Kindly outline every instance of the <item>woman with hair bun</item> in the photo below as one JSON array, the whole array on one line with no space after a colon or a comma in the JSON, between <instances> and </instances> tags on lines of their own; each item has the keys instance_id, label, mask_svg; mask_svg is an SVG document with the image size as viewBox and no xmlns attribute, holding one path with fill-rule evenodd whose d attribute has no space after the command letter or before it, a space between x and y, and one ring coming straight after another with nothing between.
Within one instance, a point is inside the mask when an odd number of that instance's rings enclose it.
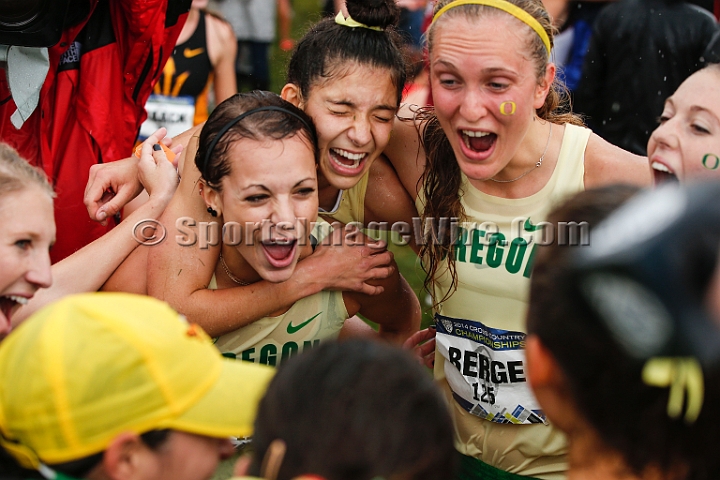
<instances>
[{"instance_id":1,"label":"woman with hair bun","mask_svg":"<svg viewBox=\"0 0 720 480\"><path fill-rule=\"evenodd\" d=\"M388 142L405 81L405 67L394 26L399 12L392 0L352 1L348 2L349 19L341 15L318 22L299 42L289 64L287 85L283 88L282 97L306 113L316 126L319 146L317 189L320 213L328 219L348 223L412 221L416 210L389 162L381 154ZM373 280L391 276L407 300L414 294L397 273L390 254L374 245L319 247L315 254L300 262L289 280L276 284L266 282L211 291L207 287L214 273L221 283L232 282L233 269L216 271L221 249L219 243L208 245L206 249L185 247L172 240L151 248L148 262L136 262L142 270L148 265L147 292L168 302L175 308L210 331L221 334L289 308L299 300L328 289L357 292L367 295L381 294L385 288ZM185 160L179 190L161 218L163 225L175 225L182 217L191 217L198 223L219 220L207 211L208 205L199 194L204 187L198 182L201 176L193 162ZM419 319L419 303L415 300L395 304L395 318L408 318L416 330ZM128 276L119 288L127 290L137 283L137 270L127 269ZM191 139L187 155L194 155L197 144ZM403 330L403 336L413 332Z\"/></svg>"},{"instance_id":2,"label":"woman with hair bun","mask_svg":"<svg viewBox=\"0 0 720 480\"><path fill-rule=\"evenodd\" d=\"M549 56L554 42L551 21L540 0L440 0L435 5L433 21L428 31L430 79L435 108L425 112L401 112L414 121L399 122L387 153L426 223L437 225L420 252L428 276L427 283L436 307L436 338L435 373L451 405L456 431L455 445L462 455L461 478L563 478L566 469L564 436L550 425L526 382L524 343L529 280L538 243L551 242L548 230L539 226L555 203L578 191L618 181L646 185L652 180L645 160L606 143L583 126L580 118L571 113ZM455 220L461 227L455 230L439 228L438 222Z\"/></svg>"},{"instance_id":3,"label":"woman with hair bun","mask_svg":"<svg viewBox=\"0 0 720 480\"><path fill-rule=\"evenodd\" d=\"M195 162L202 175L200 189L208 211L221 222L223 229L220 254L207 287L208 297L238 286L254 287L261 280L280 285L289 282L299 261L316 255L317 247L330 233L328 223L318 219L317 136L311 120L304 112L270 92L255 91L231 97L215 109L202 129ZM228 357L275 366L302 351L313 349L326 340L337 337L347 319L358 313L378 322L381 336L400 341L418 329L419 311L416 297L396 271L380 283L386 288L381 295L371 296L355 292L321 291L300 299L287 308L278 310L260 319L245 320L244 315L235 315L235 322L222 324L207 314L199 324L216 338L216 347ZM252 295L254 302L262 301L260 295ZM227 307L221 304L215 306L216 311Z\"/></svg>"}]
</instances>

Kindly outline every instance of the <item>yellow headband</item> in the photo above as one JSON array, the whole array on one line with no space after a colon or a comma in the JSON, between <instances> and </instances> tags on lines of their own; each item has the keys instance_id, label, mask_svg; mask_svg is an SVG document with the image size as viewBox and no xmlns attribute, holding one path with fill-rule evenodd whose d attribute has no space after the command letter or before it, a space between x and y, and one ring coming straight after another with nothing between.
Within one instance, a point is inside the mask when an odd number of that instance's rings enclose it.
<instances>
[{"instance_id":1,"label":"yellow headband","mask_svg":"<svg viewBox=\"0 0 720 480\"><path fill-rule=\"evenodd\" d=\"M351 28L364 28L376 31L382 32L383 28L376 26L369 26L358 22L353 19L349 15L346 19L342 13L343 12L339 12L335 18L335 22L340 25L342 25Z\"/></svg>"},{"instance_id":2,"label":"yellow headband","mask_svg":"<svg viewBox=\"0 0 720 480\"><path fill-rule=\"evenodd\" d=\"M502 10L512 15L532 28L538 34L546 48L549 56L551 51L551 46L549 38L545 30L536 19L524 10L517 6L505 0L456 0L441 8L434 16L432 22L436 22L441 15L453 8L464 5L483 5L488 6Z\"/></svg>"}]
</instances>

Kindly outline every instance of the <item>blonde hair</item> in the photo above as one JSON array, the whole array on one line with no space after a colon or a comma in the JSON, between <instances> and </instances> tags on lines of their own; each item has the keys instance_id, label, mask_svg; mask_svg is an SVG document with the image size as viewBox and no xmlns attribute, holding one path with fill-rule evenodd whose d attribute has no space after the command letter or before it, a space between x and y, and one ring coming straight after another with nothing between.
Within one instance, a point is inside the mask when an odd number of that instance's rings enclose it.
<instances>
[{"instance_id":1,"label":"blonde hair","mask_svg":"<svg viewBox=\"0 0 720 480\"><path fill-rule=\"evenodd\" d=\"M0 197L22 190L32 185L39 187L47 193L52 198L54 198L54 192L44 173L40 170L32 166L18 154L16 150L4 143L0 142Z\"/></svg>"}]
</instances>

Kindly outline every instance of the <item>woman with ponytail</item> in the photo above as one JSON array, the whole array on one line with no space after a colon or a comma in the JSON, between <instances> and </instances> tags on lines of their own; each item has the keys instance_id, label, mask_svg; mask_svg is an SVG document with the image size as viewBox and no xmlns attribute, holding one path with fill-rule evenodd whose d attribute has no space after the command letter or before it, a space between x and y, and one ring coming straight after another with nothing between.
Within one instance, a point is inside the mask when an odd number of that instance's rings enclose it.
<instances>
[{"instance_id":1,"label":"woman with ponytail","mask_svg":"<svg viewBox=\"0 0 720 480\"><path fill-rule=\"evenodd\" d=\"M445 390L454 418L456 447L462 455L462 478L523 478L562 479L566 468L564 436L548 423L525 379L525 326L530 276L538 244L567 240L566 233L542 224L555 203L578 191L616 182L647 184L652 180L645 160L608 144L583 126L581 119L570 111L564 87L557 82L555 65L549 61L554 39L551 21L540 0L438 0L428 35L430 78L435 110L401 112L400 117L413 120L398 122L393 139L386 152L420 212L427 232L420 256L428 275L426 284L433 297L436 315L435 377Z\"/></svg>"}]
</instances>

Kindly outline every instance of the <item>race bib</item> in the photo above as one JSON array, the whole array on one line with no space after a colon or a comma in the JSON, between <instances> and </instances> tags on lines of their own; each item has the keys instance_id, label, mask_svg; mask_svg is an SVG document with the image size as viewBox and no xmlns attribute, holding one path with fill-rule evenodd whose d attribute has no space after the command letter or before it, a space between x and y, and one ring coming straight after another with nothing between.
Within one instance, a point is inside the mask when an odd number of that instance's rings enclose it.
<instances>
[{"instance_id":1,"label":"race bib","mask_svg":"<svg viewBox=\"0 0 720 480\"><path fill-rule=\"evenodd\" d=\"M532 392L526 378L525 363L525 333L489 328L480 322L435 315L437 332L436 339L437 349L445 359L444 372L456 402L467 411L486 420L498 423L527 424L546 423L546 418Z\"/></svg>"},{"instance_id":2,"label":"race bib","mask_svg":"<svg viewBox=\"0 0 720 480\"><path fill-rule=\"evenodd\" d=\"M188 130L193 127L195 111L195 102L193 98L188 96L172 97L152 94L149 98L145 106L148 116L141 126L139 140L143 141L161 127L167 128L168 136L173 137Z\"/></svg>"}]
</instances>

